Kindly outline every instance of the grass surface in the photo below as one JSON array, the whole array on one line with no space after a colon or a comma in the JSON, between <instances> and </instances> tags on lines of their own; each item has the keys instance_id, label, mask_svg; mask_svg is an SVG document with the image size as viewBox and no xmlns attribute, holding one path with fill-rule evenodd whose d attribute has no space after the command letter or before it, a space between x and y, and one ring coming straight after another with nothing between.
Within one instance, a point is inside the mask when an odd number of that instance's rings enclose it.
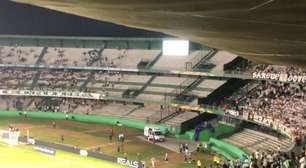
<instances>
[{"instance_id":1,"label":"grass surface","mask_svg":"<svg viewBox=\"0 0 306 168\"><path fill-rule=\"evenodd\" d=\"M144 134L141 130L130 128L90 123L86 123L73 121L57 120L56 123L56 129L51 128L53 120L18 117L17 118L7 117L0 117L0 129L8 129L8 125L12 124L20 129L22 135L26 135L28 129L30 132L30 136L40 140L56 143L61 143L60 136L64 134L65 138L64 144L66 144L80 147L83 149L91 150L98 147L101 147L101 152L108 155L124 157L124 152L117 153L116 149L117 145L116 136L120 133L124 133L126 137L126 141L124 147L128 157L128 159L134 160L138 160L137 154L140 154L140 159L149 163L151 158L154 157L157 161L158 168L196 168L196 163L189 164L185 163L182 155L165 149L155 145L148 143L135 137ZM195 160L200 159L204 165L211 164L212 157L210 155L202 153L193 153L192 155ZM168 152L170 161L167 163L162 160L166 152ZM111 129L113 129L114 133L113 141L109 141L109 134ZM49 158L49 156L41 156L38 153L38 158L33 160L44 160L39 157L44 157ZM71 162L68 160L74 160L72 156L71 158L63 159L67 162ZM2 153L2 149L0 149L0 153ZM18 156L22 156L25 154L21 154ZM23 148L17 150L24 150ZM17 157L20 158L24 160L22 157ZM105 168L109 167L101 166ZM75 167L79 168L79 166ZM95 168L95 166L91 167Z\"/></svg>"},{"instance_id":2,"label":"grass surface","mask_svg":"<svg viewBox=\"0 0 306 168\"><path fill-rule=\"evenodd\" d=\"M19 145L18 147L9 147L3 144L0 144L0 166L4 168L62 168L124 168L124 167L113 163L99 160L91 158L83 157L79 155L69 153L60 151L57 151L56 156L50 156L33 150L32 147Z\"/></svg>"}]
</instances>

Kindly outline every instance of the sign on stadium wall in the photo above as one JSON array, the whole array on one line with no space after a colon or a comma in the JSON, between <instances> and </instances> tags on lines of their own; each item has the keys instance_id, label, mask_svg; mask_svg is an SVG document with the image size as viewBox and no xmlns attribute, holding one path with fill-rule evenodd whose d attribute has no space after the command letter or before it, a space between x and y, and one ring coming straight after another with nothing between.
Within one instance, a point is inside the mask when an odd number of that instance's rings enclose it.
<instances>
[{"instance_id":1,"label":"sign on stadium wall","mask_svg":"<svg viewBox=\"0 0 306 168\"><path fill-rule=\"evenodd\" d=\"M138 161L134 161L128 160L127 159L118 157L117 159L117 163L122 165L134 168L141 168L140 163Z\"/></svg>"},{"instance_id":2,"label":"sign on stadium wall","mask_svg":"<svg viewBox=\"0 0 306 168\"><path fill-rule=\"evenodd\" d=\"M82 92L70 91L61 91L43 90L15 90L7 89L9 90L0 89L0 95L19 96L30 96L49 97L58 97L73 98L92 99L103 99L104 95L97 93Z\"/></svg>"},{"instance_id":3,"label":"sign on stadium wall","mask_svg":"<svg viewBox=\"0 0 306 168\"><path fill-rule=\"evenodd\" d=\"M257 72L253 72L252 77L254 79L261 79L274 80L284 82L289 82L302 83L306 83L306 76L296 75L276 73Z\"/></svg>"},{"instance_id":4,"label":"sign on stadium wall","mask_svg":"<svg viewBox=\"0 0 306 168\"><path fill-rule=\"evenodd\" d=\"M43 146L35 146L34 149L35 150L45 154L52 155L54 156L56 154L56 150L52 148Z\"/></svg>"}]
</instances>

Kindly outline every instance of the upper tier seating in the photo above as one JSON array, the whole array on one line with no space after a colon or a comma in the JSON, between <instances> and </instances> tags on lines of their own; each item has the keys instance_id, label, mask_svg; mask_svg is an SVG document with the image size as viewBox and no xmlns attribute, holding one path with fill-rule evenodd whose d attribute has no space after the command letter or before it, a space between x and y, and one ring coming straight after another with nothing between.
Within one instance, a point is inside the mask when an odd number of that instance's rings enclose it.
<instances>
[{"instance_id":1,"label":"upper tier seating","mask_svg":"<svg viewBox=\"0 0 306 168\"><path fill-rule=\"evenodd\" d=\"M3 64L35 64L38 58L42 51L42 48L38 47L0 47L0 63Z\"/></svg>"}]
</instances>

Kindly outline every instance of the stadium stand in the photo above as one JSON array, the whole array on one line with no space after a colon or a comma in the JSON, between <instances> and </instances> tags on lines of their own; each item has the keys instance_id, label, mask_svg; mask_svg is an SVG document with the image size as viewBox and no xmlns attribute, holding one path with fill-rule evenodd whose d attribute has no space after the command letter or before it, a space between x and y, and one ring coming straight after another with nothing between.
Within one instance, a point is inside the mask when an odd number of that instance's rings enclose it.
<instances>
[{"instance_id":1,"label":"stadium stand","mask_svg":"<svg viewBox=\"0 0 306 168\"><path fill-rule=\"evenodd\" d=\"M182 123L191 119L197 116L198 116L198 114L193 112L183 112L170 119L165 121L164 123L167 125L171 126L175 126L177 127L181 125L181 123Z\"/></svg>"},{"instance_id":2,"label":"stadium stand","mask_svg":"<svg viewBox=\"0 0 306 168\"><path fill-rule=\"evenodd\" d=\"M259 123L266 125L282 132L290 137L298 143L305 142L305 134L306 136L305 127L306 120L305 111L305 86L298 85L294 84L289 84L269 82L263 83L257 83L252 85L251 90L249 87L247 91L248 92L242 91L243 95L237 96L231 98L233 107L232 109L240 111L243 116L249 120L253 120Z\"/></svg>"},{"instance_id":3,"label":"stadium stand","mask_svg":"<svg viewBox=\"0 0 306 168\"><path fill-rule=\"evenodd\" d=\"M254 153L258 151L263 151L268 150L278 152L276 151L288 152L288 150L292 148L294 145L290 139L283 139L256 131L249 129L245 129L237 133L236 133L227 138L223 139L225 141L231 144L233 144L243 149L249 153Z\"/></svg>"},{"instance_id":4,"label":"stadium stand","mask_svg":"<svg viewBox=\"0 0 306 168\"><path fill-rule=\"evenodd\" d=\"M102 50L90 49L84 49L64 48L48 48L48 49L45 55L42 59L42 63L44 64L53 65L67 65L80 66L93 65L95 61L100 60Z\"/></svg>"},{"instance_id":5,"label":"stadium stand","mask_svg":"<svg viewBox=\"0 0 306 168\"><path fill-rule=\"evenodd\" d=\"M161 104L175 102L174 100L182 100L190 105L198 105L198 98L206 98L223 107L224 111L229 110L237 111L241 118L250 121L272 128L284 134L286 138L280 138L272 135L249 129L244 129L223 139L224 141L239 147L252 154L252 159L260 162L274 154L274 160L290 157L278 152L286 152L295 145L306 144L306 107L305 101L306 86L301 84L289 84L270 82L247 82L246 86L237 84L238 91L228 97L221 93L231 90L229 85L241 82L236 80L216 79L193 79L163 76L145 75L136 75L106 72L66 71L10 69L0 69L0 89L18 89L25 88L41 90L62 90L89 91L119 98L130 98L147 101L155 101ZM179 70L217 72L223 72L228 63L238 71L252 72L256 71L305 75L305 70L296 68L267 65L243 64L243 68L234 66L238 56L224 51L217 51L208 49L191 52L189 56L184 57L172 56L164 56L160 50L93 49L52 48L0 47L0 60L2 64L37 64L76 66L115 67L124 68L134 68L172 70ZM173 127L178 127L183 123L197 117L198 113L187 111L182 112L175 109L163 108L155 104L146 104L142 105L130 103L61 98L26 97L0 96L0 108L5 109L54 112L109 116L147 121L149 123L160 123ZM214 93L223 96L223 101L215 101L221 97L214 98Z\"/></svg>"},{"instance_id":6,"label":"stadium stand","mask_svg":"<svg viewBox=\"0 0 306 168\"><path fill-rule=\"evenodd\" d=\"M31 47L0 47L0 60L2 64L18 64L16 63L23 64L35 64L38 58L43 51L43 49L38 47L33 48Z\"/></svg>"}]
</instances>

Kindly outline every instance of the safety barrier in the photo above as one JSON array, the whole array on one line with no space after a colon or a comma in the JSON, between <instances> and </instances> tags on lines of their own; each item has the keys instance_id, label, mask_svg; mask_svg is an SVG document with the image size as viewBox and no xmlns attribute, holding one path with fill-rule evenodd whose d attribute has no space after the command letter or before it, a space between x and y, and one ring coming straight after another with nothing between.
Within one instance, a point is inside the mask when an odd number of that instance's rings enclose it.
<instances>
[{"instance_id":1,"label":"safety barrier","mask_svg":"<svg viewBox=\"0 0 306 168\"><path fill-rule=\"evenodd\" d=\"M25 117L36 118L55 119L64 120L73 120L83 122L99 123L103 124L114 125L121 125L127 127L139 129L143 130L146 125L149 125L144 121L136 120L123 118L98 115L92 115L72 114L68 114L57 112L36 112L16 111L0 111L0 116L15 117L21 116ZM159 124L148 124L160 129L162 133L173 133L177 132L177 129L169 127L165 125Z\"/></svg>"},{"instance_id":2,"label":"safety barrier","mask_svg":"<svg viewBox=\"0 0 306 168\"><path fill-rule=\"evenodd\" d=\"M214 138L210 138L209 142L208 143L212 150L220 154L226 158L226 159L230 160L235 159L239 159L243 161L244 160L248 158L248 155L243 151L237 147L235 146L220 140L218 140Z\"/></svg>"},{"instance_id":3,"label":"safety barrier","mask_svg":"<svg viewBox=\"0 0 306 168\"><path fill-rule=\"evenodd\" d=\"M122 165L127 166L133 168L143 168L142 162L138 161L129 160L124 158L117 157L111 156L96 152L91 151L83 150L77 147L67 145L63 144L59 144L53 143L37 140L35 138L35 143L31 145L35 145L35 148L39 147L40 150L45 153L47 154L49 153L45 151L52 151L52 155L56 155L56 150L59 150L84 156L94 158L101 160L112 162ZM20 137L19 140L20 142L27 143L27 137Z\"/></svg>"}]
</instances>

